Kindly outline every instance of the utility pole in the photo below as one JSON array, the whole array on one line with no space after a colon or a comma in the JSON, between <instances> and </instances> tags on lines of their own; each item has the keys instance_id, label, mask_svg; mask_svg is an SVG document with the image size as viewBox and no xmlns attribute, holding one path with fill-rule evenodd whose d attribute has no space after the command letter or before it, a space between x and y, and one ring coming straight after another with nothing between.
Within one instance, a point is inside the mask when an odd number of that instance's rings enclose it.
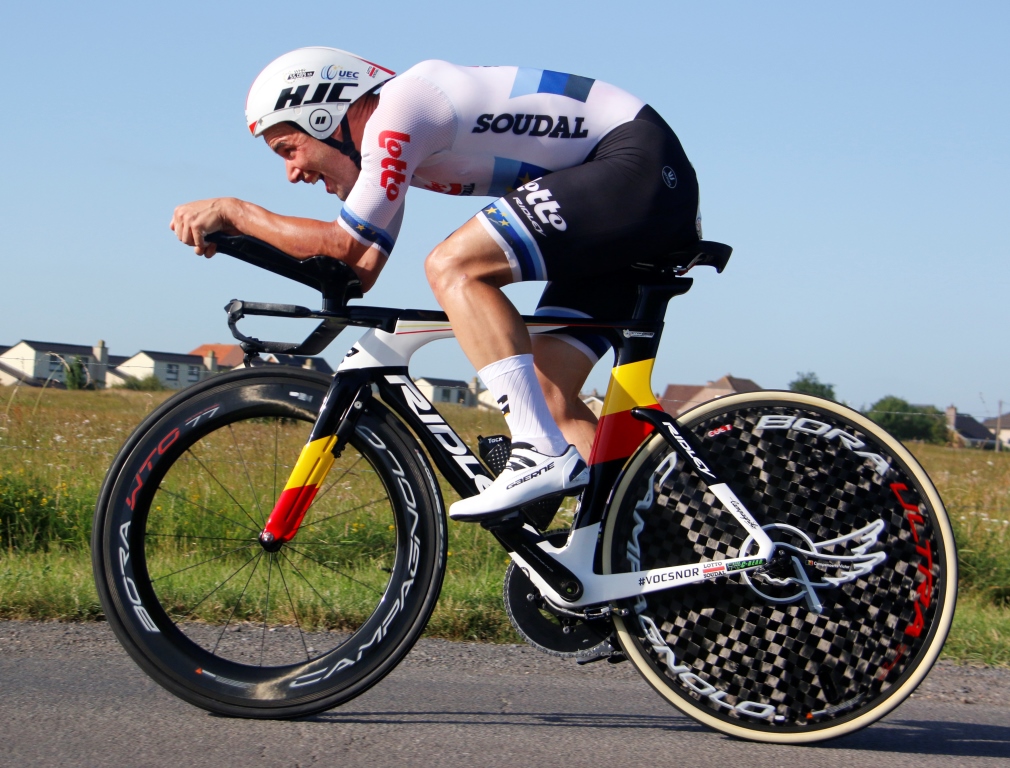
<instances>
[{"instance_id":1,"label":"utility pole","mask_svg":"<svg viewBox=\"0 0 1010 768\"><path fill-rule=\"evenodd\" d=\"M996 423L996 444L995 449L998 453L1001 449L1001 442L1000 438L1001 424L1002 404L1002 400L998 400L998 407Z\"/></svg>"}]
</instances>

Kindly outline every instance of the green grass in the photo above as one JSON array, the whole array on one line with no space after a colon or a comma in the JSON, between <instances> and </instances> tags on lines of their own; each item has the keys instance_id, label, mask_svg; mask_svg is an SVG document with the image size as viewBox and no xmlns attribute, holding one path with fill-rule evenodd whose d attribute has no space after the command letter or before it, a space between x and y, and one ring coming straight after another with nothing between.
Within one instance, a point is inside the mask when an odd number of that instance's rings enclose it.
<instances>
[{"instance_id":1,"label":"green grass","mask_svg":"<svg viewBox=\"0 0 1010 768\"><path fill-rule=\"evenodd\" d=\"M92 581L88 545L95 498L108 465L134 426L169 394L126 391L75 392L0 388L0 619L94 620L102 616ZM946 503L959 545L961 578L959 606L944 656L957 661L1010 666L1010 472L1010 455L913 444L911 448L930 474ZM427 634L448 639L517 642L501 603L501 584L507 560L499 545L482 528L450 521L446 580ZM320 597L303 584L290 585L294 604L314 607L303 619L313 626L340 629L356 624L370 605L368 591L384 584L382 553L389 549L389 511L380 507L364 509L321 528L317 541L354 579L327 584ZM152 518L166 538L151 563L165 575L191 564L194 530L184 508L195 503L219 513L228 508L221 492L182 461L167 479ZM167 576L157 587L162 598L183 605L189 604L237 561L234 554L222 558L220 572L206 567L198 578ZM450 405L439 408L469 445L475 445L477 435L506 432L501 415ZM375 486L353 466L356 455L346 451L334 471L355 473L355 483L339 482L313 513L354 502L348 494L366 497ZM245 445L264 440L292 461L305 435L297 429L257 435L254 424L238 441ZM272 463L247 462L258 487L270 489L259 499L254 493L239 500L248 508L269 506L274 486ZM202 609L201 621L220 621L235 595L226 588ZM247 521L215 518L214 532L226 539ZM263 614L255 586L240 618L252 621ZM228 445L208 446L208 453L227 463ZM568 501L557 524L570 520L573 505ZM441 480L447 506L457 495ZM283 606L273 606L278 621L283 620ZM320 566L304 563L304 568L322 574Z\"/></svg>"},{"instance_id":2,"label":"green grass","mask_svg":"<svg viewBox=\"0 0 1010 768\"><path fill-rule=\"evenodd\" d=\"M1010 609L995 605L976 592L968 590L959 595L952 628L943 650L943 658L962 663L1010 667Z\"/></svg>"}]
</instances>

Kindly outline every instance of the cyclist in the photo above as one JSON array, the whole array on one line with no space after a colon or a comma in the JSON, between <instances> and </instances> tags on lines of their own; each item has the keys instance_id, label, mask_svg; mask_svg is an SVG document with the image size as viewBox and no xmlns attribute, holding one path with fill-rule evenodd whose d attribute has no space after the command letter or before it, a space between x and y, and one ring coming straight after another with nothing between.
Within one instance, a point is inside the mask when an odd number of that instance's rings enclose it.
<instances>
[{"instance_id":1,"label":"cyclist","mask_svg":"<svg viewBox=\"0 0 1010 768\"><path fill-rule=\"evenodd\" d=\"M248 129L284 159L289 182L324 183L327 192L345 201L338 220L329 222L282 216L233 197L196 201L176 208L171 225L180 240L209 258L216 251L203 235L222 230L255 236L301 259L324 253L350 264L368 291L387 261L399 232L408 185L452 195L500 195L435 248L425 260L426 276L463 349L503 411L513 437L508 466L482 494L452 504L449 515L456 520L487 520L543 497L578 493L588 480L586 463L597 420L577 396L594 364L610 345L603 335L574 330L532 337L500 287L522 280L549 280L536 313L613 320L631 316L637 296L629 271L634 262L667 253L701 238L696 176L675 134L654 110L638 98L610 84L580 76L523 67L467 67L427 60L399 74L338 49L316 47L297 49L273 61L256 77L245 102Z\"/></svg>"}]
</instances>

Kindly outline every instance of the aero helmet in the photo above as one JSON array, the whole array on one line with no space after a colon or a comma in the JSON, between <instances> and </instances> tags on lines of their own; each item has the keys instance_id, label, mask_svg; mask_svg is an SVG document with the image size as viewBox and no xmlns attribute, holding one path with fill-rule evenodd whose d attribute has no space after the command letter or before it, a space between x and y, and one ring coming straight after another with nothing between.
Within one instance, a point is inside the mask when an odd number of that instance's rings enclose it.
<instances>
[{"instance_id":1,"label":"aero helmet","mask_svg":"<svg viewBox=\"0 0 1010 768\"><path fill-rule=\"evenodd\" d=\"M282 122L290 122L309 135L330 145L347 155L360 167L360 155L354 147L346 121L346 113L350 105L394 76L394 72L343 50L325 47L305 47L286 53L269 64L255 79L248 94L246 104L246 121L253 136L258 138L267 128ZM337 142L331 138L338 125L342 125L345 141Z\"/></svg>"}]
</instances>

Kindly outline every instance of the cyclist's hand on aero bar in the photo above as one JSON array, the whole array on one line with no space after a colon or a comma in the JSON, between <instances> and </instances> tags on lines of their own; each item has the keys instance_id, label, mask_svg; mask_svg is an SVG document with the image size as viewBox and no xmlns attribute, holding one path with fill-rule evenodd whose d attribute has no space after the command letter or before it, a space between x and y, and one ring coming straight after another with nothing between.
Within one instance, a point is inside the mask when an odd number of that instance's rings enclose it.
<instances>
[{"instance_id":1,"label":"cyclist's hand on aero bar","mask_svg":"<svg viewBox=\"0 0 1010 768\"><path fill-rule=\"evenodd\" d=\"M210 258L216 253L216 245L204 241L204 235L223 230L234 235L239 233L233 224L230 214L238 201L231 198L215 198L191 202L180 206L175 209L170 227L184 244L192 246L197 254Z\"/></svg>"}]
</instances>

